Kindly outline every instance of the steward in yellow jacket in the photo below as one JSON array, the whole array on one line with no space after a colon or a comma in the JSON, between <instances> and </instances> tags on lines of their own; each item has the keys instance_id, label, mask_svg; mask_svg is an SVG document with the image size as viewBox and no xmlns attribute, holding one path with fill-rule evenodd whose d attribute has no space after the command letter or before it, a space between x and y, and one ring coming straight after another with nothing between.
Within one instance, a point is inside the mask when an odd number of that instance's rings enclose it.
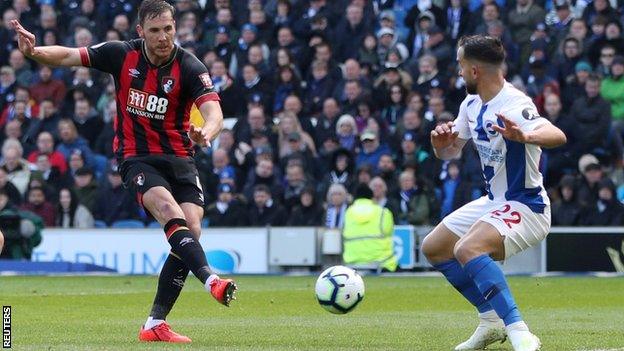
<instances>
[{"instance_id":1,"label":"steward in yellow jacket","mask_svg":"<svg viewBox=\"0 0 624 351\"><path fill-rule=\"evenodd\" d=\"M393 244L393 232L394 222L392 214L389 210L378 205L372 201L373 193L367 185L363 184L356 189L356 198L352 205L346 210L343 232L343 241L344 245L343 258L345 264L365 264L378 263L383 268L390 271L395 271L397 266L397 259L394 255Z\"/></svg>"}]
</instances>

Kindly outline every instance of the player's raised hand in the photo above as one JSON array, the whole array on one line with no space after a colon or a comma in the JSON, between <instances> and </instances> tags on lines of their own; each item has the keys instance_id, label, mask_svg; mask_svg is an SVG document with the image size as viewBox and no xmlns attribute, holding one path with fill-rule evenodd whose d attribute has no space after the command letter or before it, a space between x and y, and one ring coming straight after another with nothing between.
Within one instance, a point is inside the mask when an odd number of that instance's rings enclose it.
<instances>
[{"instance_id":1,"label":"player's raised hand","mask_svg":"<svg viewBox=\"0 0 624 351\"><path fill-rule=\"evenodd\" d=\"M192 141L201 146L211 147L210 139L206 132L202 129L204 128L197 127L192 124L190 125L189 136Z\"/></svg>"},{"instance_id":2,"label":"player's raised hand","mask_svg":"<svg viewBox=\"0 0 624 351\"><path fill-rule=\"evenodd\" d=\"M459 133L458 131L453 131L454 123L452 122L448 122L437 125L435 129L431 131L431 140L432 146L438 149L442 149L452 145L457 138Z\"/></svg>"},{"instance_id":3,"label":"player's raised hand","mask_svg":"<svg viewBox=\"0 0 624 351\"><path fill-rule=\"evenodd\" d=\"M10 23L17 33L18 37L18 45L19 49L25 56L30 57L33 55L36 41L35 39L35 35L28 31L20 24L18 20L12 20Z\"/></svg>"},{"instance_id":4,"label":"player's raised hand","mask_svg":"<svg viewBox=\"0 0 624 351\"><path fill-rule=\"evenodd\" d=\"M523 143L527 143L527 136L520 128L516 123L506 117L503 114L497 113L495 114L503 123L503 127L496 125L492 126L493 129L501 134L505 138L509 140L518 142Z\"/></svg>"}]
</instances>

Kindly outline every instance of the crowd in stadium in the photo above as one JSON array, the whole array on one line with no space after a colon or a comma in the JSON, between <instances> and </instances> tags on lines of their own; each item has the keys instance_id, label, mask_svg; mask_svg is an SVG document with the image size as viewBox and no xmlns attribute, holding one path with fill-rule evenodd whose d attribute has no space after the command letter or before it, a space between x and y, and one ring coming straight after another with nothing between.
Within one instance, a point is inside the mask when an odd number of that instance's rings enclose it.
<instances>
[{"instance_id":1,"label":"crowd in stadium","mask_svg":"<svg viewBox=\"0 0 624 351\"><path fill-rule=\"evenodd\" d=\"M566 132L568 144L545 151L541 164L553 205L553 225L624 225L624 175L622 164L624 119L624 37L622 33L624 6L622 1L546 0L432 0L180 0L172 2L176 8L177 44L194 53L209 68L225 117L237 120L231 129L225 129L211 148L196 147L195 157L205 195L207 226L275 226L294 225L341 227L353 191L359 183L369 183L376 201L392 211L396 224L428 225L438 223L442 217L486 192L477 152L471 144L466 146L460 159L442 162L433 155L429 135L437 123L453 120L466 92L455 61L457 42L462 35L484 33L499 38L507 49L506 79L533 98L540 115ZM136 39L135 20L139 0L17 0L0 2L0 126L1 130L0 213L17 208L38 214L47 227L94 227L140 223L147 226L153 221L124 188L112 150L113 124L116 115L115 88L110 76L85 68L65 69L35 65L18 50L10 20L17 19L37 36L38 45L90 46L103 41Z\"/></svg>"}]
</instances>

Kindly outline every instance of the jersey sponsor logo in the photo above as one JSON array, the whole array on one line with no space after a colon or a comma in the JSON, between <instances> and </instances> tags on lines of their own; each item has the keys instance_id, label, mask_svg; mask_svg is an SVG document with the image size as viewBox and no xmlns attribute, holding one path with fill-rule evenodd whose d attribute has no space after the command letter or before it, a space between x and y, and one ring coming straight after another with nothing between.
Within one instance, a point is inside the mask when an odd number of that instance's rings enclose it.
<instances>
[{"instance_id":1,"label":"jersey sponsor logo","mask_svg":"<svg viewBox=\"0 0 624 351\"><path fill-rule=\"evenodd\" d=\"M493 122L489 121L485 123L485 129L488 134L493 137L498 135L498 132L493 128L494 124Z\"/></svg>"},{"instance_id":2,"label":"jersey sponsor logo","mask_svg":"<svg viewBox=\"0 0 624 351\"><path fill-rule=\"evenodd\" d=\"M135 184L136 184L139 186L143 186L145 182L145 177L144 173L140 173L136 175L133 180Z\"/></svg>"},{"instance_id":3,"label":"jersey sponsor logo","mask_svg":"<svg viewBox=\"0 0 624 351\"><path fill-rule=\"evenodd\" d=\"M533 120L541 117L537 112L531 109L527 108L525 108L524 110L523 108L522 114L523 118L527 120Z\"/></svg>"},{"instance_id":4,"label":"jersey sponsor logo","mask_svg":"<svg viewBox=\"0 0 624 351\"><path fill-rule=\"evenodd\" d=\"M140 74L140 70L139 72L138 70L134 68L131 68L127 71L129 71L129 75L134 78L138 78Z\"/></svg>"},{"instance_id":5,"label":"jersey sponsor logo","mask_svg":"<svg viewBox=\"0 0 624 351\"><path fill-rule=\"evenodd\" d=\"M199 75L199 79L201 80L204 87L208 89L212 89L213 87L213 83L210 77L209 73L203 73Z\"/></svg>"},{"instance_id":6,"label":"jersey sponsor logo","mask_svg":"<svg viewBox=\"0 0 624 351\"><path fill-rule=\"evenodd\" d=\"M152 119L164 120L167 110L169 101L165 98L159 97L130 87L128 97L126 111L141 117L146 117Z\"/></svg>"},{"instance_id":7,"label":"jersey sponsor logo","mask_svg":"<svg viewBox=\"0 0 624 351\"><path fill-rule=\"evenodd\" d=\"M174 78L170 76L165 76L164 78L163 76L161 83L163 90L165 93L169 93L174 90L173 89L175 84L175 78Z\"/></svg>"}]
</instances>

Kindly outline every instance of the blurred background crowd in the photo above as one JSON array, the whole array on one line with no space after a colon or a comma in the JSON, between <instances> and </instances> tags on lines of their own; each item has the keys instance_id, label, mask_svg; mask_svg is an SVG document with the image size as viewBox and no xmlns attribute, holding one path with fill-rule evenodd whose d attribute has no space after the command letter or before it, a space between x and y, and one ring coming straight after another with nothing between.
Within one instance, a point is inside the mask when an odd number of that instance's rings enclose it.
<instances>
[{"instance_id":1,"label":"blurred background crowd","mask_svg":"<svg viewBox=\"0 0 624 351\"><path fill-rule=\"evenodd\" d=\"M207 226L234 226L295 225L341 227L354 188L361 183L370 184L375 201L391 210L397 224L429 225L485 192L477 151L469 142L458 160L444 161L434 158L428 135L437 123L453 120L466 93L455 59L457 42L460 36L479 33L500 38L506 48L505 79L534 99L540 114L567 133L568 144L544 152L540 165L553 203L553 225L622 225L624 221L622 155L624 127L624 39L622 32L624 1L593 0L372 0L172 0L176 9L177 43L198 56L210 71L229 125L210 149L197 147L195 156L205 194ZM25 211L39 215L46 227L153 226L153 219L140 208L123 185L112 150L113 124L116 115L115 88L110 76L84 68L58 68L37 65L20 54L9 21L16 18L37 36L38 45L89 46L103 41L136 39L136 13L139 0L6 0L1 2L0 51L0 220L7 211Z\"/></svg>"}]
</instances>

